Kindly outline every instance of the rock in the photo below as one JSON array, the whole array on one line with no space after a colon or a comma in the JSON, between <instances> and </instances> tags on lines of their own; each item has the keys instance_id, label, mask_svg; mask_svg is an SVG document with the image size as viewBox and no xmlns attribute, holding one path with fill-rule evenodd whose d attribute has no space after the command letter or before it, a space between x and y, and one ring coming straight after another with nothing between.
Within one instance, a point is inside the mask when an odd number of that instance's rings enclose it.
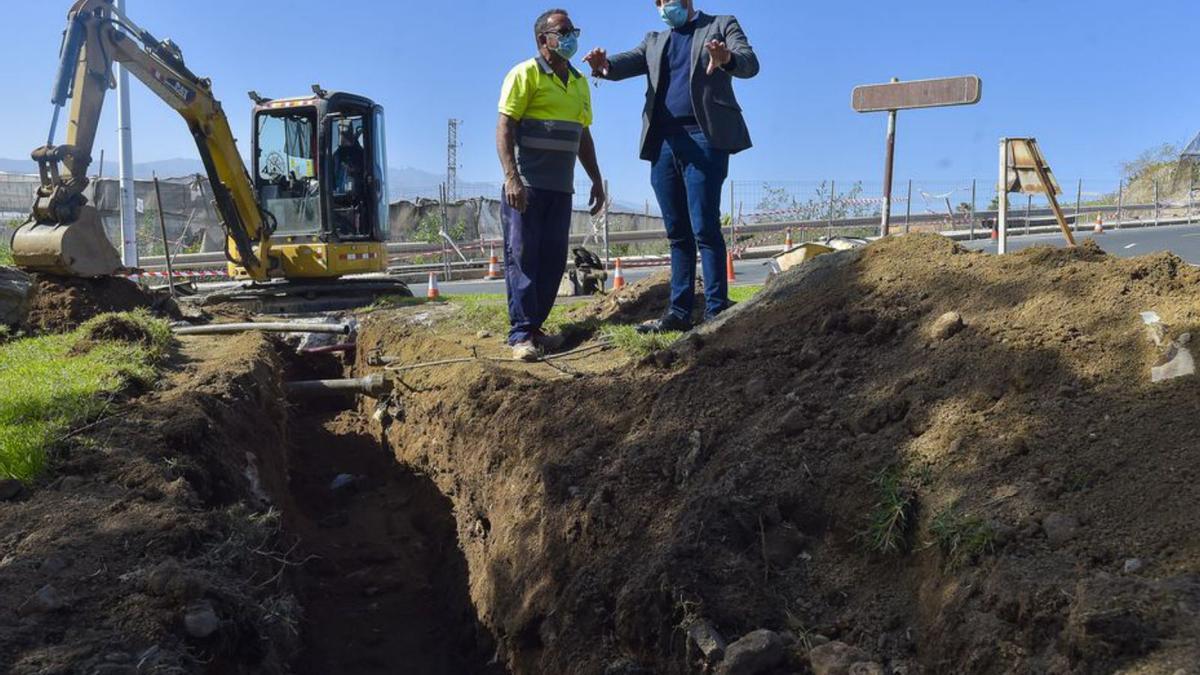
<instances>
[{"instance_id":1,"label":"rock","mask_svg":"<svg viewBox=\"0 0 1200 675\"><path fill-rule=\"evenodd\" d=\"M753 675L769 672L785 660L785 654L782 641L779 635L770 630L760 629L746 635L727 647L724 659L716 671L718 675Z\"/></svg>"},{"instance_id":2,"label":"rock","mask_svg":"<svg viewBox=\"0 0 1200 675\"><path fill-rule=\"evenodd\" d=\"M13 500L20 496L23 491L23 485L20 481L13 479L4 479L0 481L0 502Z\"/></svg>"},{"instance_id":3,"label":"rock","mask_svg":"<svg viewBox=\"0 0 1200 675\"><path fill-rule=\"evenodd\" d=\"M852 666L864 662L869 662L869 656L861 650L839 641L835 641L813 648L809 653L809 659L814 675L850 675Z\"/></svg>"},{"instance_id":4,"label":"rock","mask_svg":"<svg viewBox=\"0 0 1200 675\"><path fill-rule=\"evenodd\" d=\"M802 408L796 407L787 411L782 417L780 421L780 427L783 432L787 434L796 434L804 430L809 426L807 416Z\"/></svg>"},{"instance_id":5,"label":"rock","mask_svg":"<svg viewBox=\"0 0 1200 675\"><path fill-rule=\"evenodd\" d=\"M481 330L476 333L476 338L481 340L490 338L494 335L489 331L485 330Z\"/></svg>"},{"instance_id":6,"label":"rock","mask_svg":"<svg viewBox=\"0 0 1200 675\"><path fill-rule=\"evenodd\" d=\"M344 474L339 474L331 481L330 490L334 492L337 492L349 489L355 487L358 482L358 477L354 475L342 473Z\"/></svg>"},{"instance_id":7,"label":"rock","mask_svg":"<svg viewBox=\"0 0 1200 675\"><path fill-rule=\"evenodd\" d=\"M1129 574L1137 574L1144 566L1144 562L1138 558L1131 558L1124 561L1123 568L1124 573Z\"/></svg>"},{"instance_id":8,"label":"rock","mask_svg":"<svg viewBox=\"0 0 1200 675\"><path fill-rule=\"evenodd\" d=\"M211 604L207 602L199 602L188 607L184 614L183 621L187 633L193 637L201 639L209 637L219 630L221 622Z\"/></svg>"},{"instance_id":9,"label":"rock","mask_svg":"<svg viewBox=\"0 0 1200 675\"><path fill-rule=\"evenodd\" d=\"M604 671L604 675L649 675L652 671L643 667L631 659L626 658L622 658L607 665Z\"/></svg>"},{"instance_id":10,"label":"rock","mask_svg":"<svg viewBox=\"0 0 1200 675\"><path fill-rule=\"evenodd\" d=\"M849 670L849 675L884 675L884 671L883 666L875 662L863 661L865 662L858 662L852 665Z\"/></svg>"},{"instance_id":11,"label":"rock","mask_svg":"<svg viewBox=\"0 0 1200 675\"><path fill-rule=\"evenodd\" d=\"M962 316L957 312L952 311L944 314L935 320L931 328L931 332L933 337L939 340L945 340L950 338L959 333L965 326Z\"/></svg>"},{"instance_id":12,"label":"rock","mask_svg":"<svg viewBox=\"0 0 1200 675\"><path fill-rule=\"evenodd\" d=\"M769 387L764 377L756 377L747 382L744 388L744 392L747 399L753 402L759 401L767 395Z\"/></svg>"},{"instance_id":13,"label":"rock","mask_svg":"<svg viewBox=\"0 0 1200 675\"><path fill-rule=\"evenodd\" d=\"M697 619L690 624L687 629L687 635L697 647L707 663L711 664L721 661L725 655L727 644L724 639L711 623L703 619Z\"/></svg>"},{"instance_id":14,"label":"rock","mask_svg":"<svg viewBox=\"0 0 1200 675\"><path fill-rule=\"evenodd\" d=\"M1050 544L1056 547L1066 544L1077 536L1079 528L1079 521L1073 516L1056 512L1048 515L1042 520L1042 528L1045 533Z\"/></svg>"},{"instance_id":15,"label":"rock","mask_svg":"<svg viewBox=\"0 0 1200 675\"><path fill-rule=\"evenodd\" d=\"M34 285L32 277L25 273L13 267L0 267L0 325L19 326L24 323L30 307Z\"/></svg>"},{"instance_id":16,"label":"rock","mask_svg":"<svg viewBox=\"0 0 1200 675\"><path fill-rule=\"evenodd\" d=\"M53 586L48 584L44 586L28 598L18 607L17 612L20 616L27 616L35 614L50 613L67 607L67 602Z\"/></svg>"}]
</instances>

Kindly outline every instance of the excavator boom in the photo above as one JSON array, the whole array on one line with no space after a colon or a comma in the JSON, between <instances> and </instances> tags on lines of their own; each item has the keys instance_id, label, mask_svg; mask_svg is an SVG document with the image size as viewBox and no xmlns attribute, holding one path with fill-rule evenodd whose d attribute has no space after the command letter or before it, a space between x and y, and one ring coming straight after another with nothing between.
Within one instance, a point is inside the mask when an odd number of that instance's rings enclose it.
<instances>
[{"instance_id":1,"label":"excavator boom","mask_svg":"<svg viewBox=\"0 0 1200 675\"><path fill-rule=\"evenodd\" d=\"M16 231L11 245L16 265L29 270L68 276L102 276L120 271L120 259L106 237L98 214L84 196L94 143L106 93L113 85L113 63L119 63L183 117L196 143L211 184L215 208L232 245L225 252L231 263L243 268L248 279L264 281L275 273L270 247L274 220L258 206L255 190L220 102L214 98L209 80L195 76L184 63L179 49L172 42L159 40L118 12L112 0L78 0L70 11L62 47L60 67L52 95L54 114L47 144L34 150L31 157L38 163L41 182L29 222ZM53 145L60 110L70 102L65 144Z\"/></svg>"}]
</instances>

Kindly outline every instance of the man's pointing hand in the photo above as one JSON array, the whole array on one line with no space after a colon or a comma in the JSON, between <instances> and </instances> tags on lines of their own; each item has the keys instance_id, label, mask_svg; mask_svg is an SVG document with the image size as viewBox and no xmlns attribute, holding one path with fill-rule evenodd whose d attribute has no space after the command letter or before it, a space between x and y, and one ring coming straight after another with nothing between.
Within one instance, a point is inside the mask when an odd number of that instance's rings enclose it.
<instances>
[{"instance_id":1,"label":"man's pointing hand","mask_svg":"<svg viewBox=\"0 0 1200 675\"><path fill-rule=\"evenodd\" d=\"M724 42L720 42L716 40L712 40L706 44L706 48L709 52L710 58L707 70L707 75L712 75L718 68L722 68L732 60L733 55Z\"/></svg>"},{"instance_id":2,"label":"man's pointing hand","mask_svg":"<svg viewBox=\"0 0 1200 675\"><path fill-rule=\"evenodd\" d=\"M590 51L583 59L592 69L594 76L606 76L609 69L609 63L606 50L597 48Z\"/></svg>"}]
</instances>

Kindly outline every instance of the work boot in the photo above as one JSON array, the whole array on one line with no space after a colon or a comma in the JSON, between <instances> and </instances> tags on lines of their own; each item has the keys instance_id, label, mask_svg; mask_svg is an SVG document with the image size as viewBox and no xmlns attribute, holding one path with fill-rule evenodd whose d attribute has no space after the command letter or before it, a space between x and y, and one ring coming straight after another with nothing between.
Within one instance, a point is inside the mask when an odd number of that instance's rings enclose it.
<instances>
[{"instance_id":1,"label":"work boot","mask_svg":"<svg viewBox=\"0 0 1200 675\"><path fill-rule=\"evenodd\" d=\"M539 360L540 354L538 349L533 340L528 340L512 345L513 360L524 362L535 362Z\"/></svg>"},{"instance_id":2,"label":"work boot","mask_svg":"<svg viewBox=\"0 0 1200 675\"><path fill-rule=\"evenodd\" d=\"M561 333L551 335L545 333L539 329L533 333L532 342L546 353L553 353L562 349L567 339Z\"/></svg>"},{"instance_id":3,"label":"work boot","mask_svg":"<svg viewBox=\"0 0 1200 675\"><path fill-rule=\"evenodd\" d=\"M653 334L669 332L685 332L691 329L692 325L689 320L680 318L669 312L662 317L658 319L642 323L636 326L636 331L641 334Z\"/></svg>"}]
</instances>

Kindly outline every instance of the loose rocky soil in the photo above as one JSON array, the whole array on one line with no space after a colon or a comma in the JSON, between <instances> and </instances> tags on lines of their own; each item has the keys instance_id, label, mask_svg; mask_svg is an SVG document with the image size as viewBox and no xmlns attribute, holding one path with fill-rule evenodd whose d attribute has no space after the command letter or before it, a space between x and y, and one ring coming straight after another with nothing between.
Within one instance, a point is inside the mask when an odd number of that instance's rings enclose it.
<instances>
[{"instance_id":1,"label":"loose rocky soil","mask_svg":"<svg viewBox=\"0 0 1200 675\"><path fill-rule=\"evenodd\" d=\"M175 312L168 299L144 290L134 282L120 277L107 277L95 279L69 278L46 275L34 275L35 280L28 314L22 327L29 332L38 333L71 331L89 319L102 313L130 311L139 308L159 310L167 314Z\"/></svg>"},{"instance_id":2,"label":"loose rocky soil","mask_svg":"<svg viewBox=\"0 0 1200 675\"><path fill-rule=\"evenodd\" d=\"M684 631L702 617L729 640L763 627L782 633L790 655L778 673L808 669L807 648L833 639L859 648L864 659L892 672L969 673L1173 672L1200 663L1200 527L1195 519L1199 390L1194 376L1152 385L1148 372L1160 357L1138 315L1155 310L1178 336L1200 327L1200 273L1168 255L1117 261L1090 245L1071 251L1039 249L1003 258L972 254L937 236L912 236L825 258L775 279L759 299L728 314L725 321L638 365L605 356L585 375L483 362L409 371L381 427L402 465L417 467L451 500L469 570L471 599L513 673L691 672L701 667ZM362 354L377 349L411 363L468 355L489 348L460 335L382 312L366 320L359 341ZM880 493L876 480L885 470L899 475L911 500L901 553L869 552L864 532Z\"/></svg>"},{"instance_id":3,"label":"loose rocky soil","mask_svg":"<svg viewBox=\"0 0 1200 675\"><path fill-rule=\"evenodd\" d=\"M1196 522L1200 392L1195 375L1152 385L1149 370L1162 359L1138 314L1155 310L1180 344L1200 326L1200 273L1168 254L1118 261L1089 244L1072 251L1036 249L1000 259L968 252L941 238L919 234L823 257L774 279L762 294L672 347L639 362L609 348L532 366L509 363L497 338L480 338L444 305L372 312L362 320L355 360L282 357L278 344L256 336L193 339L163 389L130 404L128 416L80 434L56 461L50 478L0 505L0 662L16 673L256 672L345 673L1178 673L1200 664L1200 526ZM285 405L281 380L375 372L368 355L392 355L396 393L386 400ZM628 322L657 315L664 297L661 281L631 288L575 315L584 346L596 346L596 321ZM868 519L884 498L903 501L895 552L871 550ZM477 360L424 368L410 366L466 356Z\"/></svg>"}]
</instances>

